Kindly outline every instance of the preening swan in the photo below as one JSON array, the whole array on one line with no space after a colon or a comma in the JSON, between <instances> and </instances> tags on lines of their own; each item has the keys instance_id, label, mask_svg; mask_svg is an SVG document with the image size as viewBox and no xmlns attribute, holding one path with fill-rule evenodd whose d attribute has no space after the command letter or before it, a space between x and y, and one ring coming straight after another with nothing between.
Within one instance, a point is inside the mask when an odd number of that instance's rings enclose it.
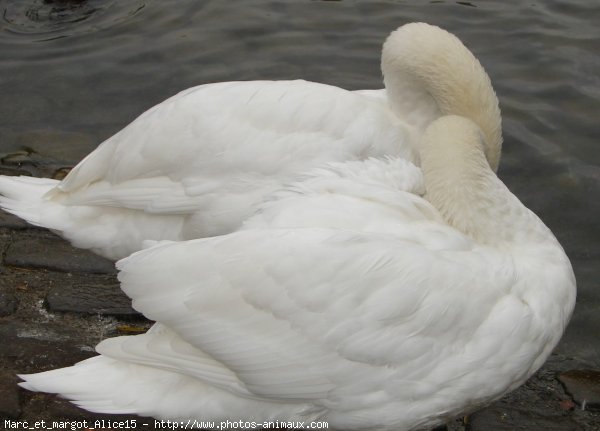
<instances>
[{"instance_id":1,"label":"preening swan","mask_svg":"<svg viewBox=\"0 0 600 431\"><path fill-rule=\"evenodd\" d=\"M520 385L540 367L561 336L575 304L575 281L569 260L549 229L500 182L485 157L489 135L467 118L446 115L428 126L420 145L422 169L399 157L332 163L305 173L283 190L269 195L257 212L237 231L218 237L159 244L117 262L122 288L133 300L133 306L158 323L146 334L108 339L96 347L101 355L64 369L22 376L27 389L61 393L83 408L96 412L133 413L174 420L201 419L218 421L239 418L260 423L271 420L292 421L325 420L332 429L421 430L483 406Z\"/></svg>"},{"instance_id":2,"label":"preening swan","mask_svg":"<svg viewBox=\"0 0 600 431\"><path fill-rule=\"evenodd\" d=\"M122 258L141 248L144 240L183 240L229 233L240 227L242 221L255 212L265 196L280 188L300 173L328 162L341 162L388 155L419 164L416 145L427 124L441 115L456 114L470 118L478 124L486 137L486 153L494 170L498 167L501 144L500 114L497 100L488 77L478 61L456 37L437 27L421 23L412 23L400 27L389 36L383 47L382 62L385 90L350 91L327 85L303 81L278 81L232 82L204 85L186 90L149 110L101 145L73 169L63 181L22 177L0 177L0 206L33 224L54 230L78 246L113 259Z\"/></svg>"}]
</instances>

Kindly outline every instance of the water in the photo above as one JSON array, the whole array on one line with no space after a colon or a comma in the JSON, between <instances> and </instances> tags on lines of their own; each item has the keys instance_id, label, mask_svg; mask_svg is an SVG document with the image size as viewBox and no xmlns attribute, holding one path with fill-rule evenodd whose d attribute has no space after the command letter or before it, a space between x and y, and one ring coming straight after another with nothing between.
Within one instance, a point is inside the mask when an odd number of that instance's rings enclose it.
<instances>
[{"instance_id":1,"label":"water","mask_svg":"<svg viewBox=\"0 0 600 431\"><path fill-rule=\"evenodd\" d=\"M597 146L600 135L600 56L600 3L585 0L545 1L386 1L356 0L328 1L283 1L251 0L240 2L181 0L167 2L155 0L90 0L84 1L0 0L0 153L9 153L27 147L71 165L146 109L184 88L203 83L232 80L305 78L353 89L381 87L379 56L382 41L391 30L409 21L424 21L441 26L458 35L486 67L498 92L504 119L505 145L499 175L514 192L549 225L562 243L574 264L579 286L578 306L559 351L600 366L600 151Z\"/></svg>"}]
</instances>

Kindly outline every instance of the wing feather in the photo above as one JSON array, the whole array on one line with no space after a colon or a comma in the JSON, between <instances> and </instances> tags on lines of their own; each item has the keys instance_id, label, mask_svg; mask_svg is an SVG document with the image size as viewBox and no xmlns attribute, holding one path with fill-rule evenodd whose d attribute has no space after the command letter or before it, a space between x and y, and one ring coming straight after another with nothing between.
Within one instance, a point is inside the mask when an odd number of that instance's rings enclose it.
<instances>
[{"instance_id":1,"label":"wing feather","mask_svg":"<svg viewBox=\"0 0 600 431\"><path fill-rule=\"evenodd\" d=\"M128 363L143 365L167 371L171 371L197 378L221 389L225 389L238 395L247 397L252 395L232 371L183 340L175 333L163 325L157 323L145 334L134 337L127 336L110 338L100 343L96 348L99 353L105 356Z\"/></svg>"},{"instance_id":2,"label":"wing feather","mask_svg":"<svg viewBox=\"0 0 600 431\"><path fill-rule=\"evenodd\" d=\"M395 118L382 98L368 96L331 86L303 81L255 81L208 84L189 89L148 110L83 160L58 186L58 190L71 194L66 202L73 205L119 206L159 213L178 213L195 210L207 203L215 192L225 194L241 184L229 180L241 177L246 186L255 184L254 178L273 177L275 181L326 162L347 160L392 154L414 161L417 156L409 141L410 127Z\"/></svg>"},{"instance_id":3,"label":"wing feather","mask_svg":"<svg viewBox=\"0 0 600 431\"><path fill-rule=\"evenodd\" d=\"M252 393L264 397L303 399L326 399L332 393L346 390L344 383L355 385L362 371L369 370L369 383L375 392L391 376L423 380L434 371L440 355L452 354L455 345L466 345L490 315L493 309L509 292L509 261L503 273L489 269L485 262L488 249L469 253L428 250L421 245L375 234L309 228L301 230L245 230L222 237L162 245L137 253L119 262L121 284L139 311L169 327L184 340L232 370ZM483 284L488 287L484 291L476 289Z\"/></svg>"}]
</instances>

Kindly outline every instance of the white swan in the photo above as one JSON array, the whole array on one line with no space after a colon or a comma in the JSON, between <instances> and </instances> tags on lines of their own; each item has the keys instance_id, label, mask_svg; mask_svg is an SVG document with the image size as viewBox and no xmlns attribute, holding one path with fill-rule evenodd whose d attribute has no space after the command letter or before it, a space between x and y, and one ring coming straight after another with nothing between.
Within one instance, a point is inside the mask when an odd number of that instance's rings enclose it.
<instances>
[{"instance_id":1,"label":"white swan","mask_svg":"<svg viewBox=\"0 0 600 431\"><path fill-rule=\"evenodd\" d=\"M256 209L265 195L279 188L299 173L326 162L356 160L387 155L400 157L418 164L418 155L414 148L426 125L442 114L463 115L474 120L489 139L486 150L493 169L497 168L501 145L500 116L497 99L487 75L477 60L456 37L437 27L421 23L411 23L401 27L390 35L383 48L382 65L386 90L350 92L333 86L302 81L256 82L233 82L204 85L186 90L149 110L121 131L103 143L70 172L63 181L22 177L0 177L0 207L32 223L58 232L77 246L113 259L122 258L141 248L143 240L183 240L232 232Z\"/></svg>"},{"instance_id":2,"label":"white swan","mask_svg":"<svg viewBox=\"0 0 600 431\"><path fill-rule=\"evenodd\" d=\"M111 413L134 413L172 420L300 421L325 420L332 429L388 430L415 430L433 426L482 406L520 385L540 367L561 336L575 305L575 282L570 262L549 229L505 187L490 168L484 154L483 131L468 119L448 115L430 124L423 138L422 171L403 159L374 160L336 163L317 170L269 198L241 230L219 237L163 244L139 252L119 262L121 284L137 309L158 322L146 335L112 338L97 345L101 355L64 369L22 376L27 389L60 393L88 411ZM415 195L426 189L426 199Z\"/></svg>"}]
</instances>

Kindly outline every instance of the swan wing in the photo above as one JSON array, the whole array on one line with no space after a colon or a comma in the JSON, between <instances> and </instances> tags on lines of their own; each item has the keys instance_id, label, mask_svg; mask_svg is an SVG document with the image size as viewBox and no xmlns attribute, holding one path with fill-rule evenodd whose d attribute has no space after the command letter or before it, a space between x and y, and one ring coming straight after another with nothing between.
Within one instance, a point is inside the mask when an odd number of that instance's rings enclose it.
<instances>
[{"instance_id":1,"label":"swan wing","mask_svg":"<svg viewBox=\"0 0 600 431\"><path fill-rule=\"evenodd\" d=\"M409 142L407 127L392 114L383 98L367 96L328 85L302 81L253 81L210 84L188 89L152 108L107 141L75 167L58 187L59 191L71 193L67 202L74 205L86 204L130 207L134 209L150 207L155 211L177 212L186 211L179 198L183 196L193 201L195 197L250 185L258 177L284 178L290 172L298 172L325 162L358 159L386 154L397 155L414 161L415 153ZM192 206L202 206L199 198ZM172 194L174 199L164 199L167 194Z\"/></svg>"},{"instance_id":2,"label":"swan wing","mask_svg":"<svg viewBox=\"0 0 600 431\"><path fill-rule=\"evenodd\" d=\"M468 359L482 365L497 353L497 343L482 341L490 316L515 320L514 303L504 303L510 292L512 279L510 260L503 262L485 252L470 253L432 250L401 238L353 231L307 228L296 229L246 230L221 237L160 245L133 255L118 264L123 289L133 300L134 307L172 330L184 340L232 370L250 391L260 397L311 400L332 398L333 394L350 397L359 387L361 394L392 391L384 400L396 398L394 384L409 383L424 391L451 375L474 368L451 358L456 345L473 350ZM440 364L456 369L439 370ZM475 338L481 345L468 345ZM488 265L493 258L498 265ZM406 397L415 395L408 389Z\"/></svg>"},{"instance_id":3,"label":"swan wing","mask_svg":"<svg viewBox=\"0 0 600 431\"><path fill-rule=\"evenodd\" d=\"M413 147L415 131L391 112L381 90L353 92L331 86L303 81L254 81L209 84L189 89L152 108L102 144L71 171L65 179L31 204L10 203L12 210L39 225L57 230L77 247L86 248L111 259L118 259L140 249L142 240L187 239L225 234L239 228L243 221L252 215L265 196L281 188L300 173L325 163L392 155L416 162L418 157Z\"/></svg>"}]
</instances>

